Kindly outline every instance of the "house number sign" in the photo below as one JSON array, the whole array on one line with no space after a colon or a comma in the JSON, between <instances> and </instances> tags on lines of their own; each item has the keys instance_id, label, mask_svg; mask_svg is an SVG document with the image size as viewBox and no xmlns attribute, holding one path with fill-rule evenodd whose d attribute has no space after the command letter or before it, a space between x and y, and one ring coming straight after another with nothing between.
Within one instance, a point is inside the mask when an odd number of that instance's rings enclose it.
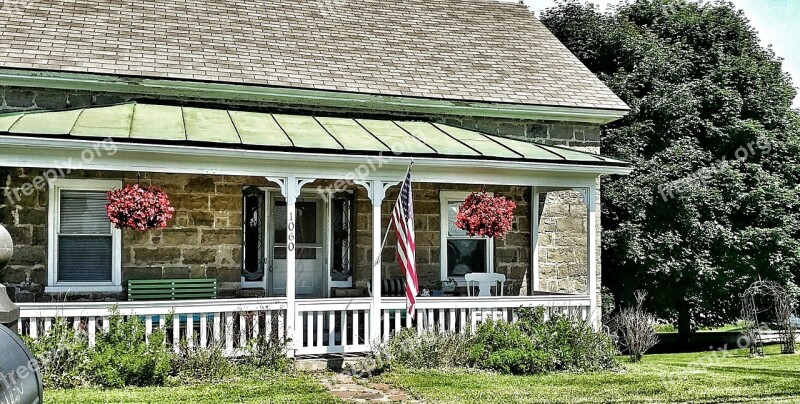
<instances>
[{"instance_id":1,"label":"house number sign","mask_svg":"<svg viewBox=\"0 0 800 404\"><path fill-rule=\"evenodd\" d=\"M289 219L287 225L287 232L288 230L287 239L287 251L295 251L295 223L294 212L289 212Z\"/></svg>"}]
</instances>

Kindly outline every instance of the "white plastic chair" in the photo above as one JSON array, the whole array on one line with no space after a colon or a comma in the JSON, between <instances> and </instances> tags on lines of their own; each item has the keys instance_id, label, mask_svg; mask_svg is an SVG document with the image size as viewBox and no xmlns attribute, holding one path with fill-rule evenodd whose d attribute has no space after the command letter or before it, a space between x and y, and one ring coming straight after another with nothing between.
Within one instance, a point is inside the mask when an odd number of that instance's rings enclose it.
<instances>
[{"instance_id":1,"label":"white plastic chair","mask_svg":"<svg viewBox=\"0 0 800 404\"><path fill-rule=\"evenodd\" d=\"M503 296L504 290L504 285L506 278L504 274L488 273L471 273L465 275L465 280L467 283L468 296L473 296L474 292L473 289L477 283L478 288L478 292L477 296L491 296L491 286L497 286L497 296Z\"/></svg>"}]
</instances>

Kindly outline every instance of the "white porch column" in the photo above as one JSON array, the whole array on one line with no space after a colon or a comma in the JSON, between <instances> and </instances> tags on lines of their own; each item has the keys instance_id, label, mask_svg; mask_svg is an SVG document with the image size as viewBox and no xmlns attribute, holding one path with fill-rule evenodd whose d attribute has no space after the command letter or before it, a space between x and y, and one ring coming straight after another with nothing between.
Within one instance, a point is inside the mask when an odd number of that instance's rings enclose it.
<instances>
[{"instance_id":1,"label":"white porch column","mask_svg":"<svg viewBox=\"0 0 800 404\"><path fill-rule=\"evenodd\" d=\"M286 211L287 217L286 228L287 232L286 275L286 294L287 312L285 321L286 329L286 336L291 339L288 352L292 355L297 346L302 340L302 329L301 324L297 321L296 292L296 203L303 185L313 181L313 179L301 179L291 176L282 178L273 178L267 177L267 179L278 184L286 201Z\"/></svg>"},{"instance_id":2,"label":"white porch column","mask_svg":"<svg viewBox=\"0 0 800 404\"><path fill-rule=\"evenodd\" d=\"M532 196L531 201L531 242L531 280L531 291L527 294L533 296L534 292L539 290L540 284L539 257L538 241L539 225L540 195L538 187L531 187Z\"/></svg>"},{"instance_id":3,"label":"white porch column","mask_svg":"<svg viewBox=\"0 0 800 404\"><path fill-rule=\"evenodd\" d=\"M381 321L382 309L381 305L382 293L381 259L383 235L382 213L381 209L386 190L388 187L383 181L375 180L369 183L370 198L372 203L372 268L372 299L370 313L370 321L369 328L370 342L381 341Z\"/></svg>"},{"instance_id":4,"label":"white porch column","mask_svg":"<svg viewBox=\"0 0 800 404\"><path fill-rule=\"evenodd\" d=\"M587 284L590 301L590 310L589 317L594 327L599 330L601 319L601 313L597 301L597 291L598 287L597 280L597 214L596 197L597 187L593 182L586 190L587 194L585 199L587 204L587 246L588 276Z\"/></svg>"}]
</instances>

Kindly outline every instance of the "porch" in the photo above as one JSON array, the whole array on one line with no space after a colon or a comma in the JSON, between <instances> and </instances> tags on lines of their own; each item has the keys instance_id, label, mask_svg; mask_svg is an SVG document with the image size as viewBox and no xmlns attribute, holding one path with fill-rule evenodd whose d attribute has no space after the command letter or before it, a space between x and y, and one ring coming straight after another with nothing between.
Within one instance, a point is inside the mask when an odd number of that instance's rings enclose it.
<instances>
[{"instance_id":1,"label":"porch","mask_svg":"<svg viewBox=\"0 0 800 404\"><path fill-rule=\"evenodd\" d=\"M24 224L33 235L41 226L47 242L45 258L28 253L27 261L10 268L28 271L19 289L39 287L50 303L22 303L22 333L35 338L52 327L55 318L64 317L93 342L97 331L106 327L113 306L124 315L142 317L148 334L156 327L167 330L173 348L221 343L230 356L265 333L288 339L294 355L364 352L402 327L463 332L488 319L514 321L514 309L525 306L549 306L576 313L582 318L598 324L598 174L627 172L626 164L593 154L501 137L432 122L320 117L133 104L110 107L0 116L0 139L9 152L2 164L19 171L20 188L42 193L19 201L27 211L47 212ZM95 210L79 212L78 219L100 224L104 212L89 202L132 179L163 187L175 204L176 216L169 228L152 233L110 230L107 260L92 260L94 267L58 258L94 256L77 250L62 254L60 237L82 236L62 232L64 205L78 199ZM404 313L405 299L384 294L382 280L401 277L394 259L394 237L381 249L398 184L412 158L421 287L435 290L441 282L454 279L461 288L453 296L419 297L415 322ZM454 211L467 192L482 189L513 198L518 206L511 234L506 241L466 237L452 226ZM125 302L126 281L133 279L169 279L177 276L189 278L216 278L226 293L214 300ZM493 296L473 297L465 293L464 274L477 272L505 274L510 288L495 288ZM82 161L81 170L71 171L52 166L54 161ZM32 235L22 249L45 250ZM46 178L47 189L39 189L34 178ZM43 271L48 275L33 286L33 276ZM13 187L7 195L20 195Z\"/></svg>"},{"instance_id":2,"label":"porch","mask_svg":"<svg viewBox=\"0 0 800 404\"><path fill-rule=\"evenodd\" d=\"M370 352L373 344L385 341L395 332L404 328L464 333L489 320L510 322L515 320L515 310L521 307L543 307L572 315L585 320L590 319L592 307L589 297L558 294L543 294L537 296L485 297L422 297L417 299L416 320L405 314L405 298L381 298L379 309L373 309L374 300L369 298L313 299L296 300L292 310L288 310L287 298L277 298L138 302L122 302L26 303L20 304L21 314L19 325L19 334L36 338L50 330L57 318L62 318L77 331L85 334L90 344L94 344L98 331L108 329L110 316L115 309L122 316L138 316L143 320L147 337L158 327L167 333L167 343L177 352L183 348L217 346L222 347L226 355L235 356L261 336L289 340L291 353L297 356L334 354L356 354ZM288 328L287 323L295 323L293 328ZM287 321L287 315L292 315L292 321Z\"/></svg>"}]
</instances>

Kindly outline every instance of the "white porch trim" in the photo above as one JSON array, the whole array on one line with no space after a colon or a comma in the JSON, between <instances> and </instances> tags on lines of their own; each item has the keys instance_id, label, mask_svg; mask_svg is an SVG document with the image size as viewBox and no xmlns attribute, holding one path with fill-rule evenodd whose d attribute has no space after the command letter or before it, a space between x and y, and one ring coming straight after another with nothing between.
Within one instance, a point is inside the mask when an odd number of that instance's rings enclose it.
<instances>
[{"instance_id":1,"label":"white porch trim","mask_svg":"<svg viewBox=\"0 0 800 404\"><path fill-rule=\"evenodd\" d=\"M389 153L381 156L367 155L344 155L313 153L251 150L114 142L113 151L93 153L90 159L83 159L82 152L95 149L99 142L83 140L37 138L5 135L0 138L4 151L3 167L51 167L111 171L142 171L183 174L233 175L314 178L322 172L329 178L359 179L356 169L363 165L368 168L370 180L396 181L404 175L411 158ZM461 159L432 157L414 157L415 169L415 181L443 183L567 187L586 186L598 175L611 174L625 175L632 171L629 167L557 163ZM578 179L583 184L575 184Z\"/></svg>"},{"instance_id":2,"label":"white porch trim","mask_svg":"<svg viewBox=\"0 0 800 404\"><path fill-rule=\"evenodd\" d=\"M287 298L222 299L175 301L20 303L20 334L36 339L53 328L57 318L62 318L94 344L97 331L110 329L109 317L115 308L122 316L140 316L145 324L145 338L149 338L158 326L170 336L167 343L177 352L183 347L221 345L228 356L242 355L253 338L273 333L280 338L296 338L288 354L293 355L311 355L370 352L373 343L384 341L402 328L466 333L487 320L516 322L515 310L521 307L545 307L558 312L570 312L577 317L588 319L590 302L587 295L553 295L491 297L422 297L417 300L417 320L415 324L404 313L406 303L404 298L382 298L380 302L381 311L373 310L373 298L299 299L290 307ZM297 320L294 324L296 330L291 334L286 327L290 320L289 312L294 312ZM375 327L378 334L370 334ZM171 323L165 320L172 315Z\"/></svg>"}]
</instances>

